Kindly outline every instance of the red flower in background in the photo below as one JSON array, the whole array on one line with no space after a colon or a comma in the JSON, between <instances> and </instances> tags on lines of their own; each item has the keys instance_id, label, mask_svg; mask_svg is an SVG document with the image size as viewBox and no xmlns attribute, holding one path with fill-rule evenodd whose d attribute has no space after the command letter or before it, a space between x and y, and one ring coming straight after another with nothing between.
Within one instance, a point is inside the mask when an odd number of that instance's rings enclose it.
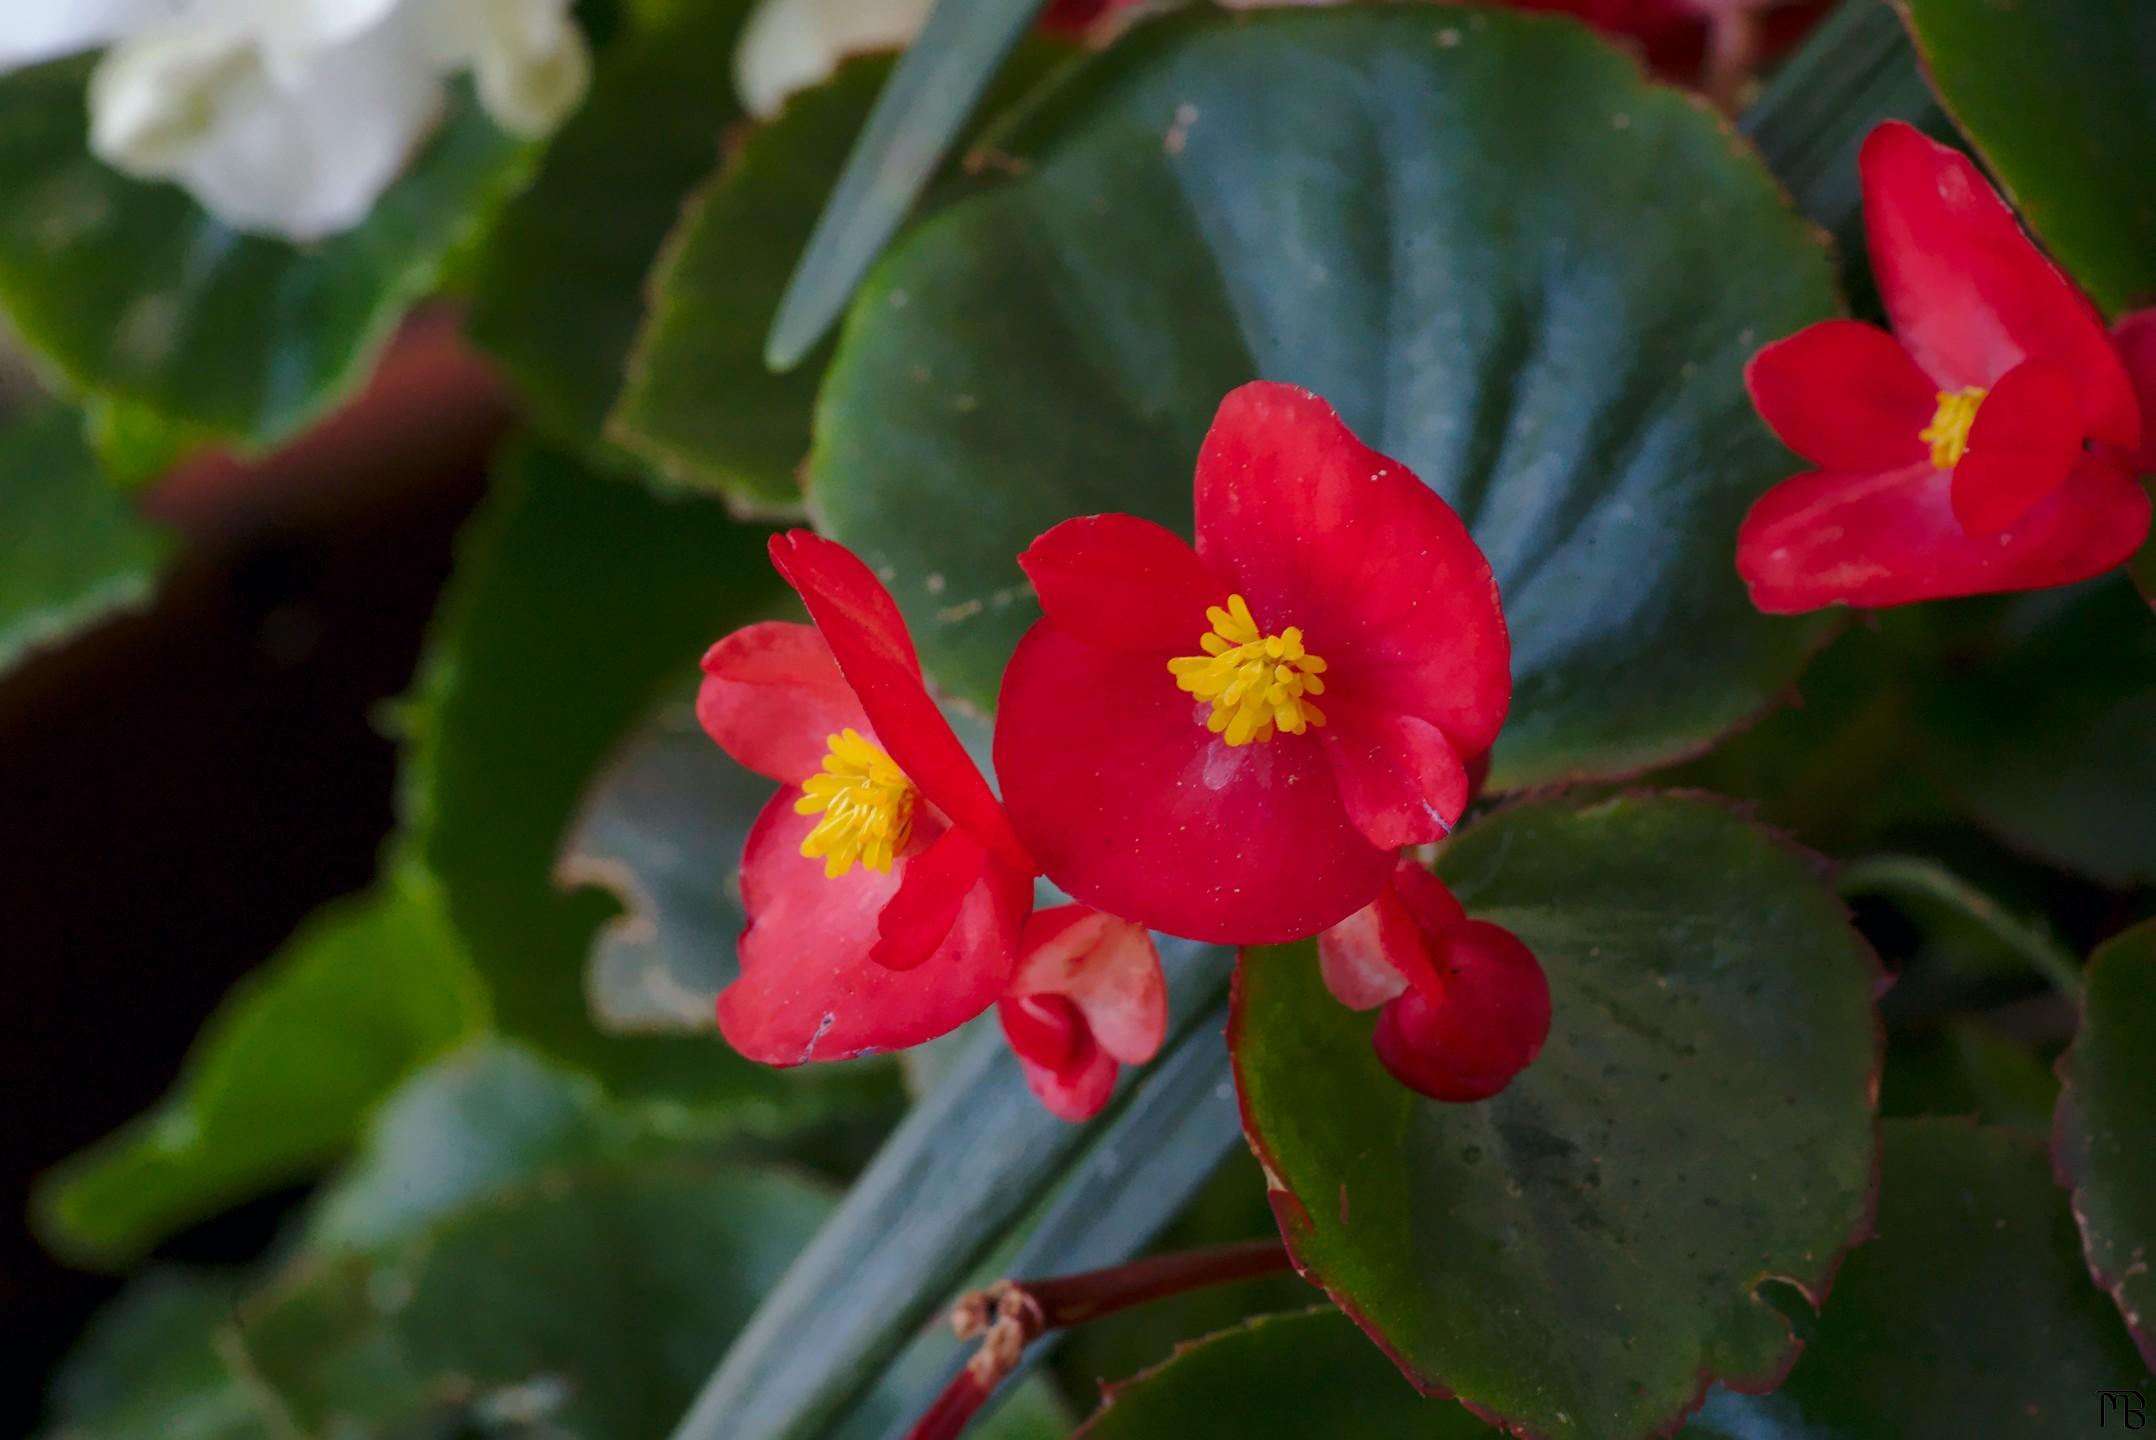
<instances>
[{"instance_id":1,"label":"red flower in background","mask_svg":"<svg viewBox=\"0 0 2156 1440\"><path fill-rule=\"evenodd\" d=\"M2143 476L2156 476L2156 307L2123 316L2113 330L2120 357L2137 399L2144 422L2140 447L2132 462L2134 469Z\"/></svg>"},{"instance_id":2,"label":"red flower in background","mask_svg":"<svg viewBox=\"0 0 2156 1440\"><path fill-rule=\"evenodd\" d=\"M2141 414L2117 352L2091 305L2035 247L1968 159L1901 123L1888 123L1867 138L1861 161L1870 258L1895 334L1853 321L1826 321L1759 351L1745 377L1756 407L1786 444L1822 468L1782 483L1755 504L1740 530L1737 565L1759 609L1788 614L1840 603L1868 606L2071 583L2107 570L2131 555L2150 525L2150 499L2125 466L2141 437Z\"/></svg>"},{"instance_id":3,"label":"red flower in background","mask_svg":"<svg viewBox=\"0 0 2156 1440\"><path fill-rule=\"evenodd\" d=\"M918 1044L953 1029L997 1000L1010 976L1031 899L1033 864L987 785L925 689L916 655L894 601L861 561L836 543L797 530L771 540L773 564L802 597L816 625L764 622L728 635L707 653L697 711L706 730L734 759L784 785L760 814L747 841L741 880L748 921L739 945L742 976L718 998L718 1021L727 1040L746 1057L776 1066L841 1059Z\"/></svg>"},{"instance_id":4,"label":"red flower in background","mask_svg":"<svg viewBox=\"0 0 2156 1440\"><path fill-rule=\"evenodd\" d=\"M1167 529L1123 514L1074 519L1047 531L1021 558L1045 612L1014 653L1003 682L994 754L1012 819L1049 876L1076 898L1162 931L1222 944L1271 943L1309 936L1364 906L1383 888L1397 849L1443 836L1469 797L1467 762L1490 747L1510 702L1509 647L1492 572L1456 513L1404 466L1362 446L1321 399L1290 386L1257 381L1225 398L1197 459L1195 549Z\"/></svg>"},{"instance_id":5,"label":"red flower in background","mask_svg":"<svg viewBox=\"0 0 2156 1440\"><path fill-rule=\"evenodd\" d=\"M1551 1005L1546 977L1531 951L1511 933L1492 923L1472 920L1440 879L1404 857L1396 863L1388 888L1372 904L1319 936L1319 960L1326 985L1343 1004L1358 1010L1382 1007L1372 1038L1373 1049L1388 1071L1409 1088L1442 1101L1477 1101L1497 1094L1538 1055L1550 1029Z\"/></svg>"},{"instance_id":6,"label":"red flower in background","mask_svg":"<svg viewBox=\"0 0 2156 1440\"><path fill-rule=\"evenodd\" d=\"M1698 82L1712 57L1738 73L1789 48L1830 9L1834 0L1506 0L1515 8L1570 14L1601 31L1636 41L1646 61L1660 74L1685 83Z\"/></svg>"},{"instance_id":7,"label":"red flower in background","mask_svg":"<svg viewBox=\"0 0 2156 1440\"><path fill-rule=\"evenodd\" d=\"M1143 1064L1155 1055L1166 1032L1167 996L1157 951L1144 928L1083 906L1069 905L1036 912L1026 924L1017 969L997 1009L1007 1041L1019 1060L1030 1088L1051 1113L1078 1122L1098 1113L1111 1096L1119 1064Z\"/></svg>"}]
</instances>

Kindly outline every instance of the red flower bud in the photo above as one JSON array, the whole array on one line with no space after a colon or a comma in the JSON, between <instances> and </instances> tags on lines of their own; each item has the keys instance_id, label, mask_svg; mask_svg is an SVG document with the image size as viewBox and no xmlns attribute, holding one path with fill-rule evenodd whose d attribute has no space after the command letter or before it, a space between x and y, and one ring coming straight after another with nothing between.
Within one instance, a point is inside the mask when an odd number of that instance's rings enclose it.
<instances>
[{"instance_id":1,"label":"red flower bud","mask_svg":"<svg viewBox=\"0 0 2156 1440\"><path fill-rule=\"evenodd\" d=\"M1489 922L1469 921L1433 941L1432 948L1439 988L1410 987L1382 1007L1372 1038L1373 1049L1388 1071L1404 1085L1432 1098L1452 1102L1480 1101L1498 1093L1541 1052L1552 1017L1547 979L1531 951L1511 933Z\"/></svg>"}]
</instances>

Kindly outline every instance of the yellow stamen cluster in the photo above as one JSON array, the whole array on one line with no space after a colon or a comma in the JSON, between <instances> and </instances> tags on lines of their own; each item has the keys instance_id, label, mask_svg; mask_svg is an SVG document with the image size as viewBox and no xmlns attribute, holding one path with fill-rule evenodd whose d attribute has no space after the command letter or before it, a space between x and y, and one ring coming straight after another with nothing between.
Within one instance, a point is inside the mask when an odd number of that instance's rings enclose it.
<instances>
[{"instance_id":1,"label":"yellow stamen cluster","mask_svg":"<svg viewBox=\"0 0 2156 1440\"><path fill-rule=\"evenodd\" d=\"M798 814L823 816L800 846L802 856L823 859L827 878L841 877L857 863L880 872L889 872L896 856L908 843L918 792L907 776L883 750L850 728L827 738L828 750L820 771L802 782L803 795L793 806Z\"/></svg>"},{"instance_id":2,"label":"yellow stamen cluster","mask_svg":"<svg viewBox=\"0 0 2156 1440\"><path fill-rule=\"evenodd\" d=\"M1276 635L1263 635L1242 595L1230 595L1226 608L1211 606L1206 613L1213 629L1199 640L1205 654L1169 660L1168 667L1180 689L1213 705L1206 726L1232 746L1271 741L1276 730L1294 735L1325 723L1325 716L1308 697L1324 693L1325 660L1305 650L1300 629L1291 626Z\"/></svg>"},{"instance_id":3,"label":"yellow stamen cluster","mask_svg":"<svg viewBox=\"0 0 2156 1440\"><path fill-rule=\"evenodd\" d=\"M1930 426L1921 432L1919 438L1931 446L1931 463L1939 470L1952 470L1967 451L1970 433L1979 408L1988 392L1980 387L1967 387L1960 391L1937 391L1937 407Z\"/></svg>"}]
</instances>

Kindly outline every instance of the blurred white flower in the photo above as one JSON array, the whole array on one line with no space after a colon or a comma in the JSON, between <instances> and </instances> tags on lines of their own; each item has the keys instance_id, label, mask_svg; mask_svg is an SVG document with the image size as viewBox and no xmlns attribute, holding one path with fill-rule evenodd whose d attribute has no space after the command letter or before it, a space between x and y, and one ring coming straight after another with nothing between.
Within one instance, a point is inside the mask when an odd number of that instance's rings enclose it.
<instances>
[{"instance_id":1,"label":"blurred white flower","mask_svg":"<svg viewBox=\"0 0 2156 1440\"><path fill-rule=\"evenodd\" d=\"M472 71L482 104L499 123L518 134L542 135L574 108L588 79L589 55L568 10L572 0L0 0L0 71L107 45L90 85L91 147L101 158L136 177L178 182L221 219L238 228L294 240L317 238L358 225L426 137L443 111L447 78Z\"/></svg>"},{"instance_id":2,"label":"blurred white flower","mask_svg":"<svg viewBox=\"0 0 2156 1440\"><path fill-rule=\"evenodd\" d=\"M790 95L828 80L843 59L857 53L902 48L918 34L933 7L934 0L761 0L745 26L734 56L735 88L749 116L765 120L778 113Z\"/></svg>"}]
</instances>

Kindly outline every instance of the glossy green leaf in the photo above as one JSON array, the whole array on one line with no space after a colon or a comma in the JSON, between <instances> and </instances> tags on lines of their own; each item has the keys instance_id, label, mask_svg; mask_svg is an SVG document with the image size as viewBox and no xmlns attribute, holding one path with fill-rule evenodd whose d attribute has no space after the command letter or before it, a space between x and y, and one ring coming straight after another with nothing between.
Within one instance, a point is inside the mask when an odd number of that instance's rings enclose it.
<instances>
[{"instance_id":1,"label":"glossy green leaf","mask_svg":"<svg viewBox=\"0 0 2156 1440\"><path fill-rule=\"evenodd\" d=\"M498 1029L556 1059L597 1075L620 1095L689 1102L723 1123L769 1129L850 1096L882 1094L891 1082L885 1065L827 1067L791 1074L751 1065L712 1037L614 1037L601 1032L587 1005L584 980L589 941L612 907L602 896L563 893L551 879L557 856L590 773L661 691L689 681L704 648L735 625L759 617L781 591L764 552L765 533L736 525L710 500L663 497L608 479L559 452L524 443L498 466L493 492L460 545L458 569L436 621L418 694L407 706L406 826L415 855L441 882L454 929L492 992Z\"/></svg>"},{"instance_id":2,"label":"glossy green leaf","mask_svg":"<svg viewBox=\"0 0 2156 1440\"><path fill-rule=\"evenodd\" d=\"M1492 760L1497 787L1633 771L1701 747L1787 685L1819 633L1817 621L1770 620L1750 610L1731 564L1740 515L1790 464L1745 400L1740 367L1757 345L1831 312L1826 254L1764 170L1704 113L1569 22L1497 12L1435 15L1411 8L1175 16L1144 27L1071 75L992 143L1020 177L931 218L876 271L854 312L821 399L810 495L817 515L889 577L929 668L958 692L987 703L1015 638L1037 613L1014 559L1039 531L1074 514L1121 509L1189 530L1192 462L1220 397L1255 375L1314 388L1370 443L1408 463L1466 514L1504 589L1516 677L1511 718Z\"/></svg>"},{"instance_id":3,"label":"glossy green leaf","mask_svg":"<svg viewBox=\"0 0 2156 1440\"><path fill-rule=\"evenodd\" d=\"M1426 1101L1392 1080L1369 1047L1373 1021L1330 1000L1309 943L1245 952L1230 1040L1250 1139L1273 1175L1283 1232L1302 1267L1383 1342L1409 1375L1539 1436L1608 1439L1665 1430L1715 1378L1762 1385L1778 1375L1799 1348L1786 1320L1759 1293L1773 1279L1821 1293L1847 1245L1864 1231L1873 1179L1872 1095L1877 1073L1876 965L1804 858L1709 799L1627 797L1584 806L1549 801L1502 810L1456 835L1441 853L1440 872L1472 914L1510 928L1536 953L1550 980L1555 1019L1542 1055L1495 1099L1467 1106Z\"/></svg>"},{"instance_id":4,"label":"glossy green leaf","mask_svg":"<svg viewBox=\"0 0 2156 1440\"><path fill-rule=\"evenodd\" d=\"M1984 652L1943 667L1922 695L1923 760L1940 784L1982 824L2019 850L2118 888L2156 880L2156 711L2156 630L2147 607L2124 578L2112 576L2074 589L2016 598Z\"/></svg>"},{"instance_id":5,"label":"glossy green leaf","mask_svg":"<svg viewBox=\"0 0 2156 1440\"><path fill-rule=\"evenodd\" d=\"M1046 0L953 0L938 4L881 93L781 299L766 349L773 368L786 370L799 362L837 321L862 278L900 226Z\"/></svg>"},{"instance_id":6,"label":"glossy green leaf","mask_svg":"<svg viewBox=\"0 0 2156 1440\"><path fill-rule=\"evenodd\" d=\"M475 232L519 173L522 147L493 127L472 105L462 105L358 230L304 248L242 235L211 218L175 187L137 182L104 165L87 151L86 62L62 62L0 78L0 252L0 301L27 342L80 392L107 394L162 417L264 444L289 435L357 383L404 310L433 287L447 255Z\"/></svg>"},{"instance_id":7,"label":"glossy green leaf","mask_svg":"<svg viewBox=\"0 0 2156 1440\"><path fill-rule=\"evenodd\" d=\"M2064 1085L2057 1129L2057 1165L2069 1185L2091 1271L2116 1301L2148 1364L2156 1368L2156 1280L2151 1273L2151 1255L2156 1252L2156 1104L2156 920L2132 929L2099 949L2092 960L2081 1031L2060 1067Z\"/></svg>"},{"instance_id":8,"label":"glossy green leaf","mask_svg":"<svg viewBox=\"0 0 2156 1440\"><path fill-rule=\"evenodd\" d=\"M1882 1116L1940 1116L1972 1118L2040 1138L2049 1136L2059 1087L2055 1077L2030 1046L1979 1021L1956 1018L1929 1032L1896 1036L1888 1051L1879 1095Z\"/></svg>"},{"instance_id":9,"label":"glossy green leaf","mask_svg":"<svg viewBox=\"0 0 2156 1440\"><path fill-rule=\"evenodd\" d=\"M830 1206L824 1193L795 1179L675 1156L551 1177L457 1213L390 1258L331 1257L303 1267L245 1310L231 1339L247 1368L272 1390L301 1433L391 1437L523 1426L544 1433L609 1437L661 1437L686 1402L710 1352L726 1344Z\"/></svg>"},{"instance_id":10,"label":"glossy green leaf","mask_svg":"<svg viewBox=\"0 0 2156 1440\"><path fill-rule=\"evenodd\" d=\"M80 416L54 405L8 424L0 433L0 533L7 537L0 567L0 672L38 646L58 641L77 628L146 598L170 545L164 536L137 515L125 496L110 487L82 438Z\"/></svg>"},{"instance_id":11,"label":"glossy green leaf","mask_svg":"<svg viewBox=\"0 0 2156 1440\"><path fill-rule=\"evenodd\" d=\"M1242 1440L1301 1440L1318 1435L1391 1440L1483 1440L1497 1433L1458 1404L1424 1397L1405 1381L1383 1353L1343 1314L1327 1309L1263 1317L1183 1347L1164 1363L1105 1389L1101 1407L1077 1433L1077 1440L1170 1440L1209 1435L1235 1436Z\"/></svg>"},{"instance_id":12,"label":"glossy green leaf","mask_svg":"<svg viewBox=\"0 0 2156 1440\"><path fill-rule=\"evenodd\" d=\"M93 1321L53 1380L50 1396L51 1440L271 1440L279 1433L263 1400L236 1379L215 1349L215 1334L230 1316L240 1289L237 1276L213 1271L159 1269L139 1277Z\"/></svg>"},{"instance_id":13,"label":"glossy green leaf","mask_svg":"<svg viewBox=\"0 0 2156 1440\"><path fill-rule=\"evenodd\" d=\"M341 902L311 920L264 969L241 984L199 1036L178 1084L158 1108L45 1178L38 1208L49 1241L69 1255L104 1263L124 1263L183 1226L251 1195L302 1178L352 1144L370 1110L416 1067L484 1024L484 998L438 911L438 900L418 877L394 876L365 896Z\"/></svg>"},{"instance_id":14,"label":"glossy green leaf","mask_svg":"<svg viewBox=\"0 0 2156 1440\"><path fill-rule=\"evenodd\" d=\"M1779 1391L1761 1396L1716 1393L1684 1435L1702 1440L1905 1440L1929 1436L2022 1440L2109 1433L2099 1427L2102 1390L2148 1387L2148 1376L2113 1313L2082 1270L2067 1205L2050 1180L2042 1144L2026 1137L1945 1119L1886 1122L1876 1239L1850 1253L1800 1361Z\"/></svg>"},{"instance_id":15,"label":"glossy green leaf","mask_svg":"<svg viewBox=\"0 0 2156 1440\"><path fill-rule=\"evenodd\" d=\"M602 887L618 898L626 913L603 926L593 939L586 988L595 1021L613 1033L715 1032L715 997L739 974L735 945L746 922L737 875L749 828L777 787L732 760L702 730L689 697L667 702L629 737L596 775L569 836L558 872L563 884Z\"/></svg>"},{"instance_id":16,"label":"glossy green leaf","mask_svg":"<svg viewBox=\"0 0 2156 1440\"><path fill-rule=\"evenodd\" d=\"M483 258L470 321L471 332L506 368L542 425L580 445L594 442L622 384L623 366L642 317L642 284L689 191L720 156L726 129L740 118L738 101L724 78L748 4L745 0L684 6L625 37L604 55L585 102L550 144L531 186L505 207Z\"/></svg>"},{"instance_id":17,"label":"glossy green leaf","mask_svg":"<svg viewBox=\"0 0 2156 1440\"><path fill-rule=\"evenodd\" d=\"M824 343L783 373L765 366L762 343L777 308L779 290L805 245L833 180L892 66L885 56L850 61L829 82L796 95L777 118L747 135L729 161L691 201L650 279L650 312L630 357L628 377L607 433L677 484L717 492L739 510L761 513L799 510L800 470L808 454L811 409L833 347Z\"/></svg>"},{"instance_id":18,"label":"glossy green leaf","mask_svg":"<svg viewBox=\"0 0 2156 1440\"><path fill-rule=\"evenodd\" d=\"M2156 11L2142 0L2023 0L2019 3L1973 3L1969 0L1898 0L1938 95L2007 188L2026 221L2067 269L2111 312L2156 298L2156 206L2149 202L2149 181L2156 164Z\"/></svg>"},{"instance_id":19,"label":"glossy green leaf","mask_svg":"<svg viewBox=\"0 0 2156 1440\"><path fill-rule=\"evenodd\" d=\"M1215 1005L1226 984L1227 955L1183 942L1167 943L1172 1032L1159 1059L1126 1084L1115 1106L1084 1126L1051 1117L1028 1092L999 1032L981 1032L896 1130L706 1384L675 1433L676 1440L816 1440L834 1433L857 1404L888 1405L898 1417L919 1413L942 1384L936 1362L961 1358L946 1332L929 1336L930 1361L903 1353L927 1320L966 1287L990 1279L975 1269L997 1253L1000 1273L1054 1273L1112 1263L1136 1253L1178 1212L1234 1142L1233 1098L1218 1040L1221 1018ZM1015 1246L997 1243L1022 1217L1040 1210Z\"/></svg>"}]
</instances>

